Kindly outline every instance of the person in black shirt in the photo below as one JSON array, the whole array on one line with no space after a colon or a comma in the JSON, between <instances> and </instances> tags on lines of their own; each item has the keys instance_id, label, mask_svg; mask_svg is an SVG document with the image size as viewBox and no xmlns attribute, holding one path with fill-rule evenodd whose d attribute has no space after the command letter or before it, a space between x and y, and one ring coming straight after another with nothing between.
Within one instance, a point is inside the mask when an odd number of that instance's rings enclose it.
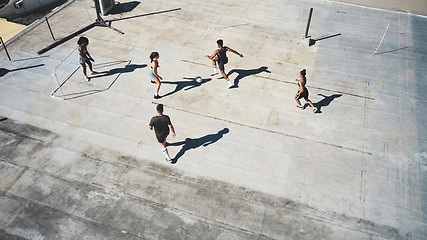
<instances>
[{"instance_id":1,"label":"person in black shirt","mask_svg":"<svg viewBox=\"0 0 427 240\"><path fill-rule=\"evenodd\" d=\"M163 115L163 104L158 104L157 107L157 115L152 118L149 124L149 129L152 130L154 129L156 137L158 141L161 145L162 146L162 150L166 158L166 161L170 163L172 160L169 155L166 146L166 139L169 134L169 128L172 132L174 137L176 136L174 128L170 120L169 116L165 115Z\"/></svg>"},{"instance_id":2,"label":"person in black shirt","mask_svg":"<svg viewBox=\"0 0 427 240\"><path fill-rule=\"evenodd\" d=\"M226 46L223 46L223 41L224 40L220 39L218 40L217 41L218 49L214 51L215 52L211 55L212 56L206 55L206 57L212 60L214 71L211 75L215 75L218 73L217 70L217 63L223 77L227 80L228 84L228 88L233 88L234 84L230 82L226 73L225 72L225 67L224 65L228 63L228 57L226 56L226 52L229 51L238 55L243 58L243 54L241 54L234 50Z\"/></svg>"}]
</instances>

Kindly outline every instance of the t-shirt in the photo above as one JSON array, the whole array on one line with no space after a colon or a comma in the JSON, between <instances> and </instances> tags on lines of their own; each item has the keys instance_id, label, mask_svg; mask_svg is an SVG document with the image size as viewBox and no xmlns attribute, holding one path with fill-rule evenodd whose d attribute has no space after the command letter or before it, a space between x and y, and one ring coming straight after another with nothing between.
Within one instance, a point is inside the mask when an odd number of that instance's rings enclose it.
<instances>
[{"instance_id":1,"label":"t-shirt","mask_svg":"<svg viewBox=\"0 0 427 240\"><path fill-rule=\"evenodd\" d=\"M155 127L154 128L154 130L157 138L160 139L166 138L169 133L169 126L167 125L172 125L172 124L169 117L170 116L164 115L160 116L154 116L151 120L149 126Z\"/></svg>"}]
</instances>

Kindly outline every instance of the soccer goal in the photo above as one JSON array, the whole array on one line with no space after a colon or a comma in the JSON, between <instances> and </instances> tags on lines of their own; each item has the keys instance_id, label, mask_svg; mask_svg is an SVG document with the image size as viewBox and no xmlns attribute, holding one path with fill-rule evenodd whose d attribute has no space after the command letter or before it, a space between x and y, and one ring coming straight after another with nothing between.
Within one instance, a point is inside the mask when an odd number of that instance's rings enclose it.
<instances>
[{"instance_id":1,"label":"soccer goal","mask_svg":"<svg viewBox=\"0 0 427 240\"><path fill-rule=\"evenodd\" d=\"M52 88L51 97L54 97L59 99L64 100L64 94L62 88L62 87L74 74L80 67L80 65L75 66L78 58L78 51L75 51L79 48L77 47L69 53L65 58L61 60L59 64L55 66L51 75L51 80ZM73 58L69 57L73 56Z\"/></svg>"}]
</instances>

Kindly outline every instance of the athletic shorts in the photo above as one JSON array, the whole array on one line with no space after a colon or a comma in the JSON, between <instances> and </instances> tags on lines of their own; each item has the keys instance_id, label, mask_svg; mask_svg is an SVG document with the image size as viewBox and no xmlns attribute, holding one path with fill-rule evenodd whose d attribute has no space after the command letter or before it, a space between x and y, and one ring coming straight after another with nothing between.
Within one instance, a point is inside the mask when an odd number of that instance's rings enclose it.
<instances>
[{"instance_id":1,"label":"athletic shorts","mask_svg":"<svg viewBox=\"0 0 427 240\"><path fill-rule=\"evenodd\" d=\"M224 72L225 70L225 64L223 63L221 63L217 61L217 64L220 71Z\"/></svg>"},{"instance_id":2,"label":"athletic shorts","mask_svg":"<svg viewBox=\"0 0 427 240\"><path fill-rule=\"evenodd\" d=\"M152 79L157 77L153 72L152 68L151 70L150 68L149 74Z\"/></svg>"},{"instance_id":3,"label":"athletic shorts","mask_svg":"<svg viewBox=\"0 0 427 240\"><path fill-rule=\"evenodd\" d=\"M307 89L303 89L305 90L297 97L298 100L302 98L307 99L308 99L309 93ZM297 93L298 95L299 90Z\"/></svg>"},{"instance_id":4,"label":"athletic shorts","mask_svg":"<svg viewBox=\"0 0 427 240\"><path fill-rule=\"evenodd\" d=\"M89 60L79 55L79 63L83 64L87 62L85 61Z\"/></svg>"},{"instance_id":5,"label":"athletic shorts","mask_svg":"<svg viewBox=\"0 0 427 240\"><path fill-rule=\"evenodd\" d=\"M166 142L166 137L168 136L163 137L165 138L157 138L157 139L159 143L163 143Z\"/></svg>"}]
</instances>

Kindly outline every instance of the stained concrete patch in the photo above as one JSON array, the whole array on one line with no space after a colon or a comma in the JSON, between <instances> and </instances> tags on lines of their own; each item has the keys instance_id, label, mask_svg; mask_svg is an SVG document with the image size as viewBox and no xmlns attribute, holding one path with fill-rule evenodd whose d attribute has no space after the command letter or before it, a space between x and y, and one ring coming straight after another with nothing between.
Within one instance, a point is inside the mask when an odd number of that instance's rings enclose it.
<instances>
[{"instance_id":1,"label":"stained concrete patch","mask_svg":"<svg viewBox=\"0 0 427 240\"><path fill-rule=\"evenodd\" d=\"M19 175L3 196L1 211L3 215L2 228L7 234L28 238L49 237L72 238L77 236L118 238L131 237L174 239L218 239L224 238L249 239L279 239L285 236L300 239L311 239L315 235L320 239L336 239L348 236L359 239L369 239L374 236L379 239L386 238L400 239L402 235L396 229L377 225L368 221L330 212L323 212L296 202L231 185L225 182L187 177L179 171L153 163L139 168L127 165L126 170L120 174L120 178L108 184L95 184L96 177L88 178L84 176L70 175L74 168L79 168L92 161L102 161L76 155L71 158L80 163L75 165L68 162L68 171L48 169L50 165L25 167L21 167L4 161L1 162L2 177L13 169ZM46 142L36 153L31 148L20 154L32 158L43 159L47 154L38 154L57 151L58 147ZM15 138L23 138L22 135L14 135ZM104 164L96 167L104 170ZM2 134L8 129L2 128ZM27 144L23 141L19 144Z\"/></svg>"},{"instance_id":2,"label":"stained concrete patch","mask_svg":"<svg viewBox=\"0 0 427 240\"><path fill-rule=\"evenodd\" d=\"M25 167L20 167L16 165L7 162L1 161L0 164L0 172L2 176L2 180L0 183L0 191L8 191L10 188L25 170Z\"/></svg>"}]
</instances>

